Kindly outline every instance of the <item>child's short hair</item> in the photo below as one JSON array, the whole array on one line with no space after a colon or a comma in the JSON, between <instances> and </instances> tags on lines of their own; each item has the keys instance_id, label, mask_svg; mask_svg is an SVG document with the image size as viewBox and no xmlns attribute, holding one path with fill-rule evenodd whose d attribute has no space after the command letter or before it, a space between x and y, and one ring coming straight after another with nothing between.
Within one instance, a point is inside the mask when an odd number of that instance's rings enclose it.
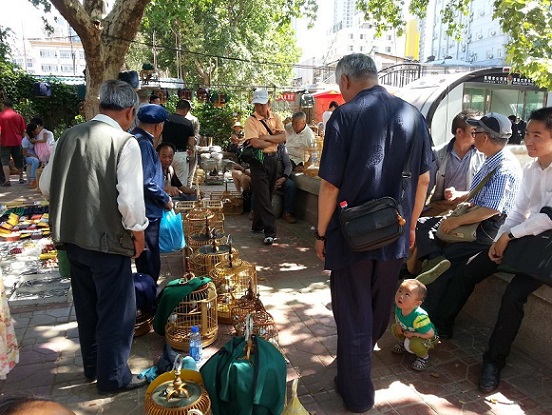
<instances>
[{"instance_id":1,"label":"child's short hair","mask_svg":"<svg viewBox=\"0 0 552 415\"><path fill-rule=\"evenodd\" d=\"M424 301L426 297L427 293L427 289L425 285L421 282L415 279L406 279L400 284L414 287L417 293L419 302L420 301Z\"/></svg>"}]
</instances>

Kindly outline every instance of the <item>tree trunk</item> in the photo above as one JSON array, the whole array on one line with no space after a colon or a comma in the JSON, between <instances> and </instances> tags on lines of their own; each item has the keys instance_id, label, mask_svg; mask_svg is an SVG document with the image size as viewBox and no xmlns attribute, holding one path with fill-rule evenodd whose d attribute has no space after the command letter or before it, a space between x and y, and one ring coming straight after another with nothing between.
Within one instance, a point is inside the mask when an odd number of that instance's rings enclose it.
<instances>
[{"instance_id":1,"label":"tree trunk","mask_svg":"<svg viewBox=\"0 0 552 415\"><path fill-rule=\"evenodd\" d=\"M80 37L84 49L86 62L86 77L85 119L91 119L98 111L98 99L100 86L105 80L117 78L119 72L124 64L125 58L130 46L136 35L145 9L150 0L116 0L111 11L104 17L107 0L85 0L81 3L73 0L49 0Z\"/></svg>"}]
</instances>

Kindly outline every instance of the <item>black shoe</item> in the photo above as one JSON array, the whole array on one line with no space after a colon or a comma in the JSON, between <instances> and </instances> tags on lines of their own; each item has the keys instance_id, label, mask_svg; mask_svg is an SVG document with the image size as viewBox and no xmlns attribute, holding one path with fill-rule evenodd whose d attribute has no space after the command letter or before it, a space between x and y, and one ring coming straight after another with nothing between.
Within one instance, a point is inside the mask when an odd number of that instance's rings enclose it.
<instances>
[{"instance_id":1,"label":"black shoe","mask_svg":"<svg viewBox=\"0 0 552 415\"><path fill-rule=\"evenodd\" d=\"M251 229L251 232L254 233L264 233L264 229Z\"/></svg>"},{"instance_id":2,"label":"black shoe","mask_svg":"<svg viewBox=\"0 0 552 415\"><path fill-rule=\"evenodd\" d=\"M495 364L488 362L484 362L481 372L479 383L479 390L485 393L489 393L493 391L498 387L500 380L500 370Z\"/></svg>"},{"instance_id":3,"label":"black shoe","mask_svg":"<svg viewBox=\"0 0 552 415\"><path fill-rule=\"evenodd\" d=\"M109 391L105 391L98 389L98 393L101 395L115 394L135 389L140 388L147 385L148 383L146 378L144 377L143 379L139 379L137 374L132 374L132 377L130 383L125 386L119 389Z\"/></svg>"}]
</instances>

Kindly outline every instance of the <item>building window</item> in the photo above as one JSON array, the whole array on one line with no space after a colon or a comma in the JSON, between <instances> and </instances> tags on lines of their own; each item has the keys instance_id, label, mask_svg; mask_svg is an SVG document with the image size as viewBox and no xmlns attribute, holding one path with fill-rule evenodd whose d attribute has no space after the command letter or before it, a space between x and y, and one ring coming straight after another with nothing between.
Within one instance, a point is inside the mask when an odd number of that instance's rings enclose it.
<instances>
[{"instance_id":1,"label":"building window","mask_svg":"<svg viewBox=\"0 0 552 415\"><path fill-rule=\"evenodd\" d=\"M57 58L55 49L40 49L40 57L43 58Z\"/></svg>"},{"instance_id":2,"label":"building window","mask_svg":"<svg viewBox=\"0 0 552 415\"><path fill-rule=\"evenodd\" d=\"M71 50L63 49L62 48L59 52L59 55L60 59L71 59L72 57L72 55Z\"/></svg>"},{"instance_id":3,"label":"building window","mask_svg":"<svg viewBox=\"0 0 552 415\"><path fill-rule=\"evenodd\" d=\"M41 71L47 73L52 73L57 72L57 65L52 65L45 64L41 65Z\"/></svg>"},{"instance_id":4,"label":"building window","mask_svg":"<svg viewBox=\"0 0 552 415\"><path fill-rule=\"evenodd\" d=\"M349 39L352 39L350 40L354 39L354 34L352 33L349 34Z\"/></svg>"},{"instance_id":5,"label":"building window","mask_svg":"<svg viewBox=\"0 0 552 415\"><path fill-rule=\"evenodd\" d=\"M364 52L364 46L360 46L360 52Z\"/></svg>"},{"instance_id":6,"label":"building window","mask_svg":"<svg viewBox=\"0 0 552 415\"><path fill-rule=\"evenodd\" d=\"M386 39L390 41L391 39L392 41L392 35L388 35L387 34Z\"/></svg>"},{"instance_id":7,"label":"building window","mask_svg":"<svg viewBox=\"0 0 552 415\"><path fill-rule=\"evenodd\" d=\"M385 52L387 53L391 53L391 47L385 47Z\"/></svg>"},{"instance_id":8,"label":"building window","mask_svg":"<svg viewBox=\"0 0 552 415\"><path fill-rule=\"evenodd\" d=\"M73 73L73 66L71 65L61 65L61 72L64 73Z\"/></svg>"},{"instance_id":9,"label":"building window","mask_svg":"<svg viewBox=\"0 0 552 415\"><path fill-rule=\"evenodd\" d=\"M360 34L360 38L361 40L365 39L365 34Z\"/></svg>"},{"instance_id":10,"label":"building window","mask_svg":"<svg viewBox=\"0 0 552 415\"><path fill-rule=\"evenodd\" d=\"M353 51L353 46L351 45L348 46L348 51L351 52Z\"/></svg>"},{"instance_id":11,"label":"building window","mask_svg":"<svg viewBox=\"0 0 552 415\"><path fill-rule=\"evenodd\" d=\"M85 59L84 50L79 50L79 59Z\"/></svg>"}]
</instances>

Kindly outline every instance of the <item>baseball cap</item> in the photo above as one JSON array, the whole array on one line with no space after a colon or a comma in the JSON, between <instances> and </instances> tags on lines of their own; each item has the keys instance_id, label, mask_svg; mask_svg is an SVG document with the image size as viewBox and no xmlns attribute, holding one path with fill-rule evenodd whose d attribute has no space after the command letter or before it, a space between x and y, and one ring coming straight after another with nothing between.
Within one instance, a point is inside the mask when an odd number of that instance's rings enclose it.
<instances>
[{"instance_id":1,"label":"baseball cap","mask_svg":"<svg viewBox=\"0 0 552 415\"><path fill-rule=\"evenodd\" d=\"M146 124L158 124L166 120L168 116L168 112L163 106L155 104L147 104L140 107L138 111L137 116L138 120Z\"/></svg>"},{"instance_id":2,"label":"baseball cap","mask_svg":"<svg viewBox=\"0 0 552 415\"><path fill-rule=\"evenodd\" d=\"M253 104L265 104L269 101L268 91L264 89L256 89L254 93L253 98L251 102Z\"/></svg>"},{"instance_id":3,"label":"baseball cap","mask_svg":"<svg viewBox=\"0 0 552 415\"><path fill-rule=\"evenodd\" d=\"M509 119L504 115L495 112L491 112L486 114L479 119L475 119L471 118L466 120L467 123L472 126L481 128L492 136L500 138L510 138L512 134L511 123Z\"/></svg>"},{"instance_id":4,"label":"baseball cap","mask_svg":"<svg viewBox=\"0 0 552 415\"><path fill-rule=\"evenodd\" d=\"M239 122L235 122L232 127L233 128L239 128L243 129L243 125Z\"/></svg>"}]
</instances>

